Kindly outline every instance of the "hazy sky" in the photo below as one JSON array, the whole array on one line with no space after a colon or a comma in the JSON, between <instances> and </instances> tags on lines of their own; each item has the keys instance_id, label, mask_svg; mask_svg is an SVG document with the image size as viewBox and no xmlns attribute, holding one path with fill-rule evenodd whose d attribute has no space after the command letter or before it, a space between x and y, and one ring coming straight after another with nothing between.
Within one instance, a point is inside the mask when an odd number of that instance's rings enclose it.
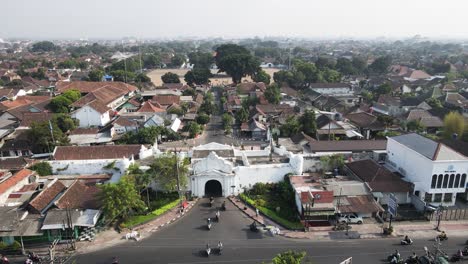
<instances>
[{"instance_id":1,"label":"hazy sky","mask_svg":"<svg viewBox=\"0 0 468 264\"><path fill-rule=\"evenodd\" d=\"M0 17L0 38L12 37L51 38L119 38L125 36L148 38L194 37L220 36L225 37L265 36L287 36L324 38L333 37L405 37L420 34L424 36L435 37L445 36L461 38L468 38L467 0L287 0L74 0L1 0L2 15Z\"/></svg>"}]
</instances>

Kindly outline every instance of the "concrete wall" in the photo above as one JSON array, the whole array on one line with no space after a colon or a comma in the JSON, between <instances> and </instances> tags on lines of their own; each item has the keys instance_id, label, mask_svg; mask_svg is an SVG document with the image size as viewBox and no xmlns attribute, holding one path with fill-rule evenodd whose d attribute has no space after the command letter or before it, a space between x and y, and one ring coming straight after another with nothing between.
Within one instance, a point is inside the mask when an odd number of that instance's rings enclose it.
<instances>
[{"instance_id":1,"label":"concrete wall","mask_svg":"<svg viewBox=\"0 0 468 264\"><path fill-rule=\"evenodd\" d=\"M411 203L411 199L408 192L395 192L394 194L397 200L398 204L406 204ZM382 198L379 198L379 203L382 205L387 205L390 194L391 193L383 193L382 192L383 196Z\"/></svg>"}]
</instances>

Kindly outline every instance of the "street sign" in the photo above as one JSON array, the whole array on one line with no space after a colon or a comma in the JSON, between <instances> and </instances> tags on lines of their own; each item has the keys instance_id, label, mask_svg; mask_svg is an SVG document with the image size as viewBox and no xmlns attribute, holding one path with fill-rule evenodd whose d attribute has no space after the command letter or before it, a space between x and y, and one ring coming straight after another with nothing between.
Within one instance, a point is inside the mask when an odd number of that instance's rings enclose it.
<instances>
[{"instance_id":1,"label":"street sign","mask_svg":"<svg viewBox=\"0 0 468 264\"><path fill-rule=\"evenodd\" d=\"M389 196L388 203L387 201L388 208L388 212L394 217L396 217L397 213L397 208L398 206L397 199L393 193L392 192Z\"/></svg>"}]
</instances>

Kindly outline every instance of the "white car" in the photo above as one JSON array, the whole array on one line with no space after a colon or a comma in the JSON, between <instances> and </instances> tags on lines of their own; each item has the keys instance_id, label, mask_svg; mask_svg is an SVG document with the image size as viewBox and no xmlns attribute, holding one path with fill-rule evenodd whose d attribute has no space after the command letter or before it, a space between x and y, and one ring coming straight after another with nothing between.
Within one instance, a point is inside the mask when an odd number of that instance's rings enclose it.
<instances>
[{"instance_id":1,"label":"white car","mask_svg":"<svg viewBox=\"0 0 468 264\"><path fill-rule=\"evenodd\" d=\"M362 224L363 222L363 218L355 214L340 214L342 215L338 215L337 221L340 223L357 224Z\"/></svg>"}]
</instances>

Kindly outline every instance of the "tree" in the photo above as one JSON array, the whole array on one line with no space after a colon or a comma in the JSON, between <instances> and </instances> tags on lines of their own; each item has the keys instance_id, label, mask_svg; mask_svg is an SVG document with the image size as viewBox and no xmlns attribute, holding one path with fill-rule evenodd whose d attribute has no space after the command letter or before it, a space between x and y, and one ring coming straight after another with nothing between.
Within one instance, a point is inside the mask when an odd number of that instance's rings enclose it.
<instances>
[{"instance_id":1,"label":"tree","mask_svg":"<svg viewBox=\"0 0 468 264\"><path fill-rule=\"evenodd\" d=\"M334 169L342 169L344 165L344 156L341 154L333 154L335 155L328 156L324 156L320 157L320 161L322 165L322 170L327 171Z\"/></svg>"},{"instance_id":2,"label":"tree","mask_svg":"<svg viewBox=\"0 0 468 264\"><path fill-rule=\"evenodd\" d=\"M45 68L40 68L36 71L38 72L34 72L31 74L31 78L32 77L36 79L42 80L46 79L46 73L45 75L46 71Z\"/></svg>"},{"instance_id":3,"label":"tree","mask_svg":"<svg viewBox=\"0 0 468 264\"><path fill-rule=\"evenodd\" d=\"M67 90L60 95L61 96L62 96L73 102L74 102L81 98L81 94L79 90L73 89L69 89L71 90Z\"/></svg>"},{"instance_id":4,"label":"tree","mask_svg":"<svg viewBox=\"0 0 468 264\"><path fill-rule=\"evenodd\" d=\"M102 79L104 75L104 71L103 71L99 69L94 69L96 70L91 70L88 75L89 80L94 82L98 82L102 81Z\"/></svg>"},{"instance_id":5,"label":"tree","mask_svg":"<svg viewBox=\"0 0 468 264\"><path fill-rule=\"evenodd\" d=\"M196 119L197 123L201 125L207 124L209 122L210 118L207 114L203 113L202 113L198 114L198 115Z\"/></svg>"},{"instance_id":6,"label":"tree","mask_svg":"<svg viewBox=\"0 0 468 264\"><path fill-rule=\"evenodd\" d=\"M296 82L300 80L301 79L303 79L303 82L294 84L296 87L305 88L309 87L311 83L320 82L321 80L320 72L319 72L314 64L300 61L296 62L295 67L297 72L302 74L302 77L301 75L293 74L294 78Z\"/></svg>"},{"instance_id":7,"label":"tree","mask_svg":"<svg viewBox=\"0 0 468 264\"><path fill-rule=\"evenodd\" d=\"M444 107L443 106L441 102L441 101L436 98L430 97L432 98L428 98L426 101L429 105L430 106L433 108L439 109Z\"/></svg>"},{"instance_id":8,"label":"tree","mask_svg":"<svg viewBox=\"0 0 468 264\"><path fill-rule=\"evenodd\" d=\"M315 112L312 110L306 110L303 115L299 118L299 121L301 125L301 129L302 131L310 136L311 136L315 135L317 127L316 126L316 119Z\"/></svg>"},{"instance_id":9,"label":"tree","mask_svg":"<svg viewBox=\"0 0 468 264\"><path fill-rule=\"evenodd\" d=\"M212 76L211 72L209 69L205 68L196 68L189 71L184 75L184 79L188 85L194 87L192 86L197 85L206 84L210 82L209 78L213 77Z\"/></svg>"},{"instance_id":10,"label":"tree","mask_svg":"<svg viewBox=\"0 0 468 264\"><path fill-rule=\"evenodd\" d=\"M285 124L283 124L280 128L281 135L284 137L288 137L292 135L296 134L300 131L301 127L301 125L298 120L295 116L291 116L289 117L288 117Z\"/></svg>"},{"instance_id":11,"label":"tree","mask_svg":"<svg viewBox=\"0 0 468 264\"><path fill-rule=\"evenodd\" d=\"M69 107L73 102L65 97L61 96L56 96L58 97L53 98L48 105L49 108L55 113L68 113L69 111Z\"/></svg>"},{"instance_id":12,"label":"tree","mask_svg":"<svg viewBox=\"0 0 468 264\"><path fill-rule=\"evenodd\" d=\"M211 68L212 63L213 65L214 59L212 53L206 52L202 52L198 51L196 52L192 52L188 54L189 59L190 63L194 64L194 69L198 69L199 68L203 69L207 69Z\"/></svg>"},{"instance_id":13,"label":"tree","mask_svg":"<svg viewBox=\"0 0 468 264\"><path fill-rule=\"evenodd\" d=\"M46 52L58 50L59 48L58 46L54 45L55 44L49 41L40 41L42 42L37 42L32 45L31 51L36 52Z\"/></svg>"},{"instance_id":14,"label":"tree","mask_svg":"<svg viewBox=\"0 0 468 264\"><path fill-rule=\"evenodd\" d=\"M389 94L392 90L392 86L387 82L381 85L377 88L376 93L379 95L385 94Z\"/></svg>"},{"instance_id":15,"label":"tree","mask_svg":"<svg viewBox=\"0 0 468 264\"><path fill-rule=\"evenodd\" d=\"M146 83L150 83L151 81L151 80L147 75L143 73L138 73L140 74L137 74L135 78L135 82Z\"/></svg>"},{"instance_id":16,"label":"tree","mask_svg":"<svg viewBox=\"0 0 468 264\"><path fill-rule=\"evenodd\" d=\"M33 153L48 153L52 152L55 146L61 146L69 144L69 140L67 136L60 128L55 122L50 122L46 121L44 122L32 122L31 127L27 132L27 137L32 146ZM50 129L52 126L52 130Z\"/></svg>"},{"instance_id":17,"label":"tree","mask_svg":"<svg viewBox=\"0 0 468 264\"><path fill-rule=\"evenodd\" d=\"M127 176L123 176L118 183L111 183L100 185L99 188L101 189L100 198L102 202L102 209L104 213L108 219L114 219L119 216L125 219L128 217L130 211L134 210L139 211L143 210L145 206L135 185L134 180Z\"/></svg>"},{"instance_id":18,"label":"tree","mask_svg":"<svg viewBox=\"0 0 468 264\"><path fill-rule=\"evenodd\" d=\"M51 122L57 125L61 131L65 133L70 131L74 129L78 126L78 123L79 121L75 119L72 119L69 115L65 114L57 114L52 118Z\"/></svg>"},{"instance_id":19,"label":"tree","mask_svg":"<svg viewBox=\"0 0 468 264\"><path fill-rule=\"evenodd\" d=\"M444 137L448 139L452 138L456 133L458 139L463 137L463 135L465 127L465 122L463 116L457 112L451 112L445 116L444 121Z\"/></svg>"},{"instance_id":20,"label":"tree","mask_svg":"<svg viewBox=\"0 0 468 264\"><path fill-rule=\"evenodd\" d=\"M222 119L223 127L225 131L225 132L230 133L232 129L232 125L233 125L234 121L233 117L230 114L226 113L222 115Z\"/></svg>"},{"instance_id":21,"label":"tree","mask_svg":"<svg viewBox=\"0 0 468 264\"><path fill-rule=\"evenodd\" d=\"M315 65L318 69L323 70L327 69L331 69L335 67L334 61L330 59L325 57L320 56L315 63Z\"/></svg>"},{"instance_id":22,"label":"tree","mask_svg":"<svg viewBox=\"0 0 468 264\"><path fill-rule=\"evenodd\" d=\"M178 54L177 54L171 58L171 67L175 68L179 68L185 61L186 60L185 56Z\"/></svg>"},{"instance_id":23,"label":"tree","mask_svg":"<svg viewBox=\"0 0 468 264\"><path fill-rule=\"evenodd\" d=\"M236 118L239 122L244 123L242 122L247 122L249 117L249 113L243 106L239 111L238 110L236 114Z\"/></svg>"},{"instance_id":24,"label":"tree","mask_svg":"<svg viewBox=\"0 0 468 264\"><path fill-rule=\"evenodd\" d=\"M62 62L60 62L57 66L58 68L63 69L71 69L76 68L77 64L77 62L76 61L72 59L67 59L69 60L66 60Z\"/></svg>"},{"instance_id":25,"label":"tree","mask_svg":"<svg viewBox=\"0 0 468 264\"><path fill-rule=\"evenodd\" d=\"M335 70L329 69L325 69L325 71L323 73L323 78L328 82L336 83L341 81L341 76L340 72L339 72Z\"/></svg>"},{"instance_id":26,"label":"tree","mask_svg":"<svg viewBox=\"0 0 468 264\"><path fill-rule=\"evenodd\" d=\"M82 70L86 70L88 68L89 64L87 61L79 61L76 65L78 68Z\"/></svg>"},{"instance_id":27,"label":"tree","mask_svg":"<svg viewBox=\"0 0 468 264\"><path fill-rule=\"evenodd\" d=\"M161 76L161 81L162 79L163 83L180 83L180 80L178 75L174 73L170 72L168 72Z\"/></svg>"},{"instance_id":28,"label":"tree","mask_svg":"<svg viewBox=\"0 0 468 264\"><path fill-rule=\"evenodd\" d=\"M259 70L257 73L252 76L253 81L258 82L262 82L266 84L266 85L270 84L270 79L271 79L270 75L263 70Z\"/></svg>"},{"instance_id":29,"label":"tree","mask_svg":"<svg viewBox=\"0 0 468 264\"><path fill-rule=\"evenodd\" d=\"M198 135L203 131L202 126L195 122L189 122L186 128L184 127L187 132L188 130L190 138L194 138Z\"/></svg>"},{"instance_id":30,"label":"tree","mask_svg":"<svg viewBox=\"0 0 468 264\"><path fill-rule=\"evenodd\" d=\"M117 142L117 144L152 144L157 140L158 136L163 135L168 135L168 129L162 126L152 126L150 127L145 127L141 128L136 132L129 132L123 135Z\"/></svg>"},{"instance_id":31,"label":"tree","mask_svg":"<svg viewBox=\"0 0 468 264\"><path fill-rule=\"evenodd\" d=\"M248 75L252 76L258 72L260 68L260 62L253 56L250 53L246 48L238 45L232 44L225 44L220 46L216 49L216 53L215 60L219 70L219 72L225 72L231 76L234 83L240 83L242 78Z\"/></svg>"},{"instance_id":32,"label":"tree","mask_svg":"<svg viewBox=\"0 0 468 264\"><path fill-rule=\"evenodd\" d=\"M336 68L341 74L346 75L351 75L356 73L356 69L354 68L353 64L349 59L345 58L339 58L337 59Z\"/></svg>"},{"instance_id":33,"label":"tree","mask_svg":"<svg viewBox=\"0 0 468 264\"><path fill-rule=\"evenodd\" d=\"M301 264L303 259L305 258L306 254L305 252L299 252L290 250L285 252L284 252L277 255L272 259L272 263L275 264Z\"/></svg>"},{"instance_id":34,"label":"tree","mask_svg":"<svg viewBox=\"0 0 468 264\"><path fill-rule=\"evenodd\" d=\"M43 161L45 162L41 162L37 163L30 167L28 168L30 169L37 172L39 175L40 176L45 176L52 175L53 173L51 165L47 162Z\"/></svg>"},{"instance_id":35,"label":"tree","mask_svg":"<svg viewBox=\"0 0 468 264\"><path fill-rule=\"evenodd\" d=\"M161 64L161 59L159 55L160 54L156 54L152 53L153 54L147 54L143 56L143 64L144 68L147 68L152 69L160 66Z\"/></svg>"},{"instance_id":36,"label":"tree","mask_svg":"<svg viewBox=\"0 0 468 264\"><path fill-rule=\"evenodd\" d=\"M265 98L272 104L277 104L280 102L281 98L281 94L279 86L275 83L273 83L267 87L264 93Z\"/></svg>"},{"instance_id":37,"label":"tree","mask_svg":"<svg viewBox=\"0 0 468 264\"><path fill-rule=\"evenodd\" d=\"M352 62L352 64L356 72L356 74L360 74L365 72L367 67L367 61L361 58L357 57L353 57Z\"/></svg>"},{"instance_id":38,"label":"tree","mask_svg":"<svg viewBox=\"0 0 468 264\"><path fill-rule=\"evenodd\" d=\"M424 127L419 120L410 120L406 125L407 130L411 132L419 132L423 130L424 128Z\"/></svg>"},{"instance_id":39,"label":"tree","mask_svg":"<svg viewBox=\"0 0 468 264\"><path fill-rule=\"evenodd\" d=\"M179 174L179 179L180 189L182 190L186 188L188 181L187 175L188 173L188 160L182 160L173 154L166 154L158 157L150 164L150 168L148 172L153 180L157 183L158 187L162 188L163 190L170 191L177 191L177 170Z\"/></svg>"},{"instance_id":40,"label":"tree","mask_svg":"<svg viewBox=\"0 0 468 264\"><path fill-rule=\"evenodd\" d=\"M377 58L369 67L369 71L370 69L371 73L378 74L383 74L387 72L392 62L392 58L389 56L384 56Z\"/></svg>"},{"instance_id":41,"label":"tree","mask_svg":"<svg viewBox=\"0 0 468 264\"><path fill-rule=\"evenodd\" d=\"M130 82L134 81L135 77L136 77L134 73L129 71L119 70L114 70L116 71L112 71L109 73L113 76L114 80L115 81L126 82Z\"/></svg>"}]
</instances>

